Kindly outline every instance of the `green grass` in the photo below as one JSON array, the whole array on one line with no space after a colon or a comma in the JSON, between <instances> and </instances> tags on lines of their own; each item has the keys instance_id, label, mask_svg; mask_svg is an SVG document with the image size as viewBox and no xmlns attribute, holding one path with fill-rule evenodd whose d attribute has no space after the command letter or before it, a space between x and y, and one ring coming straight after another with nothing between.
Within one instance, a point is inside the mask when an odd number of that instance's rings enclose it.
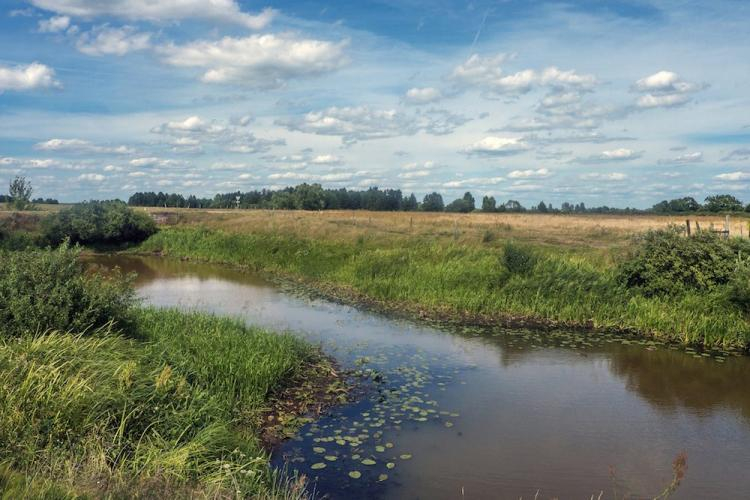
<instances>
[{"instance_id":1,"label":"green grass","mask_svg":"<svg viewBox=\"0 0 750 500\"><path fill-rule=\"evenodd\" d=\"M246 266L256 270L308 279L319 284L346 288L370 298L388 303L393 307L427 311L436 314L471 315L497 317L523 317L550 322L632 332L662 340L725 349L745 349L750 342L750 323L746 314L726 300L722 290L707 292L689 292L669 298L644 296L622 286L616 278L614 268L602 260L539 247L531 249L536 256L533 266L523 272L511 272L507 266L499 242L478 246L438 243L427 238L416 238L395 243L388 249L362 239L349 242L306 239L283 233L262 233L240 234L196 228L163 229L141 245L138 251L159 251L167 255Z\"/></svg>"},{"instance_id":2,"label":"green grass","mask_svg":"<svg viewBox=\"0 0 750 500\"><path fill-rule=\"evenodd\" d=\"M294 382L318 355L310 346L290 336L244 326L241 322L199 313L184 313L173 310L135 309L134 316L136 338L126 338L105 328L82 335L51 331L43 334L15 336L0 335L0 493L6 497L73 498L77 495L96 497L270 497L297 496L302 494L269 470L268 459L259 439L259 416L276 390Z\"/></svg>"}]
</instances>

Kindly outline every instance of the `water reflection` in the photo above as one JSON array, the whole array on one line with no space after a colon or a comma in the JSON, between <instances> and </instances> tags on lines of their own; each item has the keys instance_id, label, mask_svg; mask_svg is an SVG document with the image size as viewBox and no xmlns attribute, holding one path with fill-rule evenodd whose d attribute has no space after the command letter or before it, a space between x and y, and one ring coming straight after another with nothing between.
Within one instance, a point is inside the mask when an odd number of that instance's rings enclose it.
<instances>
[{"instance_id":1,"label":"water reflection","mask_svg":"<svg viewBox=\"0 0 750 500\"><path fill-rule=\"evenodd\" d=\"M303 429L299 437L283 446L274 458L317 479L318 489L334 497L437 498L473 497L478 498L533 498L538 489L541 497L584 498L610 488L609 466L614 465L635 493L656 493L670 478L670 461L681 450L687 451L691 469L677 498L729 498L750 488L750 478L744 473L750 465L750 392L743 387L750 374L750 359L729 357L723 364L678 351L623 344L612 337L576 333L459 329L450 333L407 321L398 321L337 304L290 295L259 278L224 267L153 258L116 258L95 258L99 263L137 272L139 292L148 303L196 308L241 316L252 322L275 328L290 329L321 345L344 365L361 370L373 392L357 404L341 407L328 417ZM355 479L348 474L354 471L362 473Z\"/></svg>"}]
</instances>

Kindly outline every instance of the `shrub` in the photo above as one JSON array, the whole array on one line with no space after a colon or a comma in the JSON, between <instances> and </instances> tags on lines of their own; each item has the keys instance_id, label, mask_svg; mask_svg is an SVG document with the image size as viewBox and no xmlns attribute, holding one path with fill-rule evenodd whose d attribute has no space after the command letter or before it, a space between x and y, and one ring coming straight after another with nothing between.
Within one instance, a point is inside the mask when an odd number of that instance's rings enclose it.
<instances>
[{"instance_id":1,"label":"shrub","mask_svg":"<svg viewBox=\"0 0 750 500\"><path fill-rule=\"evenodd\" d=\"M85 245L118 245L126 243L137 243L146 239L157 231L156 225L148 214L130 209L123 201L91 201L79 204L50 216L42 222L42 231L44 239L49 245L58 245L68 238L72 244L79 243Z\"/></svg>"},{"instance_id":2,"label":"shrub","mask_svg":"<svg viewBox=\"0 0 750 500\"><path fill-rule=\"evenodd\" d=\"M637 239L636 246L629 258L618 266L618 276L622 283L631 288L637 288L646 296L678 294L686 290L698 290L707 291L729 282L736 269L738 256L742 253L750 254L750 243L740 240L724 240L710 233L702 232L688 238L680 235L676 228L650 231Z\"/></svg>"},{"instance_id":3,"label":"shrub","mask_svg":"<svg viewBox=\"0 0 750 500\"><path fill-rule=\"evenodd\" d=\"M509 241L503 248L503 262L508 271L514 274L529 274L534 268L538 259L536 254L528 248Z\"/></svg>"},{"instance_id":4,"label":"shrub","mask_svg":"<svg viewBox=\"0 0 750 500\"><path fill-rule=\"evenodd\" d=\"M736 271L729 280L728 293L728 300L747 313L750 313L750 263L746 261L738 260L738 265Z\"/></svg>"},{"instance_id":5,"label":"shrub","mask_svg":"<svg viewBox=\"0 0 750 500\"><path fill-rule=\"evenodd\" d=\"M83 332L112 323L125 328L128 324L130 308L134 301L134 293L128 280L118 275L107 278L85 274L83 264L78 260L79 252L65 244L56 250L30 250L18 252L0 251L0 330L4 336L15 336L52 329Z\"/></svg>"}]
</instances>

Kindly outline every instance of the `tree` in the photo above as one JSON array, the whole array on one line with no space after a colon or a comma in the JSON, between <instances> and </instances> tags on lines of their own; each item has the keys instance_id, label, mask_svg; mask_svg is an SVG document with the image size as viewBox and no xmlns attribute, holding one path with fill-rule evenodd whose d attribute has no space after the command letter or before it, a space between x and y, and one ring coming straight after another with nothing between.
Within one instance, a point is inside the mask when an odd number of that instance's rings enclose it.
<instances>
[{"instance_id":1,"label":"tree","mask_svg":"<svg viewBox=\"0 0 750 500\"><path fill-rule=\"evenodd\" d=\"M455 200L445 207L445 211L452 212L468 213L475 210L475 200L470 192L466 192L463 197Z\"/></svg>"},{"instance_id":2,"label":"tree","mask_svg":"<svg viewBox=\"0 0 750 500\"><path fill-rule=\"evenodd\" d=\"M422 207L422 211L435 212L442 212L444 209L444 204L442 196L438 192L434 192L425 196L423 200Z\"/></svg>"},{"instance_id":3,"label":"tree","mask_svg":"<svg viewBox=\"0 0 750 500\"><path fill-rule=\"evenodd\" d=\"M521 212L525 210L524 208L518 201L514 200L508 200L503 206L506 211L511 212Z\"/></svg>"},{"instance_id":4,"label":"tree","mask_svg":"<svg viewBox=\"0 0 750 500\"><path fill-rule=\"evenodd\" d=\"M24 177L17 176L14 180L11 181L9 188L9 193L11 200L10 205L15 210L28 210L34 207L31 201L31 196L33 189L30 182Z\"/></svg>"},{"instance_id":5,"label":"tree","mask_svg":"<svg viewBox=\"0 0 750 500\"><path fill-rule=\"evenodd\" d=\"M739 211L743 210L742 203L734 196L726 194L716 195L710 196L705 199L706 203L704 207L707 211L712 212Z\"/></svg>"},{"instance_id":6,"label":"tree","mask_svg":"<svg viewBox=\"0 0 750 500\"><path fill-rule=\"evenodd\" d=\"M497 210L495 198L491 196L484 196L482 202L482 209L481 207L482 212L494 212Z\"/></svg>"},{"instance_id":7,"label":"tree","mask_svg":"<svg viewBox=\"0 0 750 500\"><path fill-rule=\"evenodd\" d=\"M404 199L402 206L403 211L413 211L417 210L418 206L418 203L415 195L412 193L409 197Z\"/></svg>"},{"instance_id":8,"label":"tree","mask_svg":"<svg viewBox=\"0 0 750 500\"><path fill-rule=\"evenodd\" d=\"M541 213L546 213L548 212L548 208L546 204L542 201L541 200L537 207L537 211Z\"/></svg>"}]
</instances>

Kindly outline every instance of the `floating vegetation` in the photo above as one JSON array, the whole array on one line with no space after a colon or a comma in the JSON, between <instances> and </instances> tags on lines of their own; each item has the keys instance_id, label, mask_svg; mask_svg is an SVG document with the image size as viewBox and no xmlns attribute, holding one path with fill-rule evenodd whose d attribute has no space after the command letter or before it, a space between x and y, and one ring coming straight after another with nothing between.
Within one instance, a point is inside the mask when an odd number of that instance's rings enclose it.
<instances>
[{"instance_id":1,"label":"floating vegetation","mask_svg":"<svg viewBox=\"0 0 750 500\"><path fill-rule=\"evenodd\" d=\"M349 477L353 478L354 479L359 479L361 476L362 475L360 471L354 470L355 471L351 471L348 473Z\"/></svg>"}]
</instances>

